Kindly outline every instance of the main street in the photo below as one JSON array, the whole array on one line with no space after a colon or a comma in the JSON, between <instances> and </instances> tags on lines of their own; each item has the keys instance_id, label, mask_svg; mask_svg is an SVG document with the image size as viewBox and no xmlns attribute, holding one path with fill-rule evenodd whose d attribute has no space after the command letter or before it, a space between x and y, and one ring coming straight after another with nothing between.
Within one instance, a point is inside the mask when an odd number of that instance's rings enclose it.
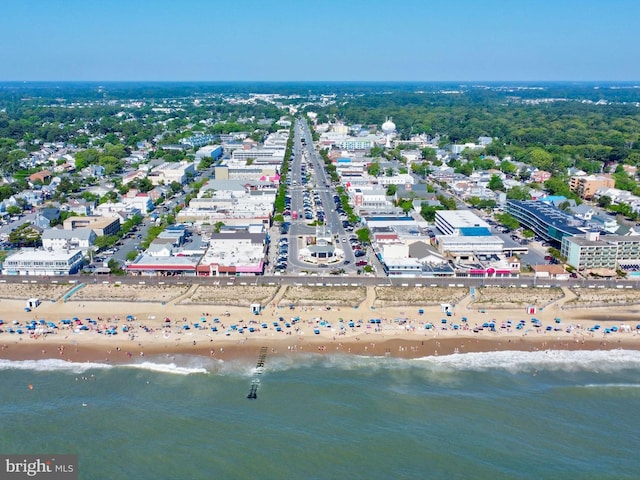
<instances>
[{"instance_id":1,"label":"main street","mask_svg":"<svg viewBox=\"0 0 640 480\"><path fill-rule=\"evenodd\" d=\"M303 120L297 119L294 129L294 156L291 162L291 170L288 176L290 183L288 190L291 197L291 212L294 217L297 213L297 219L292 217L290 229L288 233L289 245L288 263L287 272L294 274L302 272L324 272L327 268L334 269L341 269L355 274L357 268L354 255L350 245L346 240L346 233L339 215L335 207L333 196L336 192L327 176L323 160L315 149L312 136L307 123ZM303 244L305 236L315 236L317 227L308 225L318 220L318 211L324 212L324 224L333 239L335 246L344 250L345 254L344 259L339 262L316 265L305 262L300 259L299 250L307 245ZM314 214L312 219L305 218L305 197ZM305 180L309 172L309 181Z\"/></svg>"}]
</instances>

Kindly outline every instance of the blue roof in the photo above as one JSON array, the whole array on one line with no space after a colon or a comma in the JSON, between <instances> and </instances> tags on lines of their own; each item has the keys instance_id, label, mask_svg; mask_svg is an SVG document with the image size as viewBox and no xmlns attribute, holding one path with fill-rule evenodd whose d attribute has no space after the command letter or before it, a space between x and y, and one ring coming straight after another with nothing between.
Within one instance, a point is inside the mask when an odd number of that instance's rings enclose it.
<instances>
[{"instance_id":1,"label":"blue roof","mask_svg":"<svg viewBox=\"0 0 640 480\"><path fill-rule=\"evenodd\" d=\"M473 237L484 236L491 236L491 233L488 228L484 227L461 227L459 230L461 236Z\"/></svg>"}]
</instances>

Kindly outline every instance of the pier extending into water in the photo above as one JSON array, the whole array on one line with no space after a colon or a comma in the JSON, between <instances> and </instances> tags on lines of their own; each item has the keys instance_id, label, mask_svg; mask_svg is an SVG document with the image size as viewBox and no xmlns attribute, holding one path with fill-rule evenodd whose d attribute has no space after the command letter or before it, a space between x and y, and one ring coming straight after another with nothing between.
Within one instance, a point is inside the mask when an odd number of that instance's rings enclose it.
<instances>
[{"instance_id":1,"label":"pier extending into water","mask_svg":"<svg viewBox=\"0 0 640 480\"><path fill-rule=\"evenodd\" d=\"M267 354L267 347L261 347L254 373L252 379L249 393L247 396L248 399L257 399L257 393L260 382L259 377L263 372L266 358Z\"/></svg>"}]
</instances>

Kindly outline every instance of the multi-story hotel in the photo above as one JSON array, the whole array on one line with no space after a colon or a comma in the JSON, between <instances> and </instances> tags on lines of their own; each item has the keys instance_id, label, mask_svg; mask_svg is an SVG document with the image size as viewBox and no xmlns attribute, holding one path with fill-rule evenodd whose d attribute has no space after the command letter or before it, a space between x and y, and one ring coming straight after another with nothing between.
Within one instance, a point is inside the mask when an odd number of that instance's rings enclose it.
<instances>
[{"instance_id":1,"label":"multi-story hotel","mask_svg":"<svg viewBox=\"0 0 640 480\"><path fill-rule=\"evenodd\" d=\"M631 270L636 271L640 268L640 235L627 236L613 235L600 236L598 232L590 232L584 235L571 237L566 237L562 240L561 253L567 260L568 264L579 270L585 270L598 268Z\"/></svg>"}]
</instances>

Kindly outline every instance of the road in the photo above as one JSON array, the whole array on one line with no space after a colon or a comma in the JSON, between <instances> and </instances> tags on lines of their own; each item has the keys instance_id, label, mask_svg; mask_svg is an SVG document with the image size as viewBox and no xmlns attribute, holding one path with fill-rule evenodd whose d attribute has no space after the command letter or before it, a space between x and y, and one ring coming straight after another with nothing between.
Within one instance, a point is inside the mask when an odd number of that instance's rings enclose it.
<instances>
[{"instance_id":1,"label":"road","mask_svg":"<svg viewBox=\"0 0 640 480\"><path fill-rule=\"evenodd\" d=\"M513 288L515 292L522 287L546 288L563 286L587 288L602 288L637 289L640 285L640 278L633 280L600 280L572 279L564 281L535 279L531 277L498 279L476 278L382 278L364 276L352 277L307 274L302 276L296 276L222 277L214 279L210 277L151 277L115 276L98 276L98 281L108 283L163 285L196 284L228 286L239 285L291 285L355 287L360 286L389 286L418 288L423 287L498 287ZM95 275L72 275L61 277L35 277L5 276L0 279L0 283L62 284L71 283L93 283Z\"/></svg>"},{"instance_id":2,"label":"road","mask_svg":"<svg viewBox=\"0 0 640 480\"><path fill-rule=\"evenodd\" d=\"M298 219L292 219L288 235L289 243L288 263L287 272L295 275L304 271L309 272L322 272L328 269L343 269L348 273L355 274L358 268L355 264L355 258L352 248L346 240L347 235L339 215L336 211L333 196L336 192L327 175L322 157L315 149L311 132L306 121L297 118L294 130L294 157L291 162L289 194L291 195L291 212L298 212ZM317 233L315 226L308 226L312 222L318 219L318 211L324 212L324 219L325 225L333 237L337 247L344 250L346 263L342 262L325 266L313 265L300 260L299 250L305 247L304 238L309 235L313 236ZM305 218L305 199L313 215L312 219ZM306 179L307 173L310 178L307 183Z\"/></svg>"}]
</instances>

